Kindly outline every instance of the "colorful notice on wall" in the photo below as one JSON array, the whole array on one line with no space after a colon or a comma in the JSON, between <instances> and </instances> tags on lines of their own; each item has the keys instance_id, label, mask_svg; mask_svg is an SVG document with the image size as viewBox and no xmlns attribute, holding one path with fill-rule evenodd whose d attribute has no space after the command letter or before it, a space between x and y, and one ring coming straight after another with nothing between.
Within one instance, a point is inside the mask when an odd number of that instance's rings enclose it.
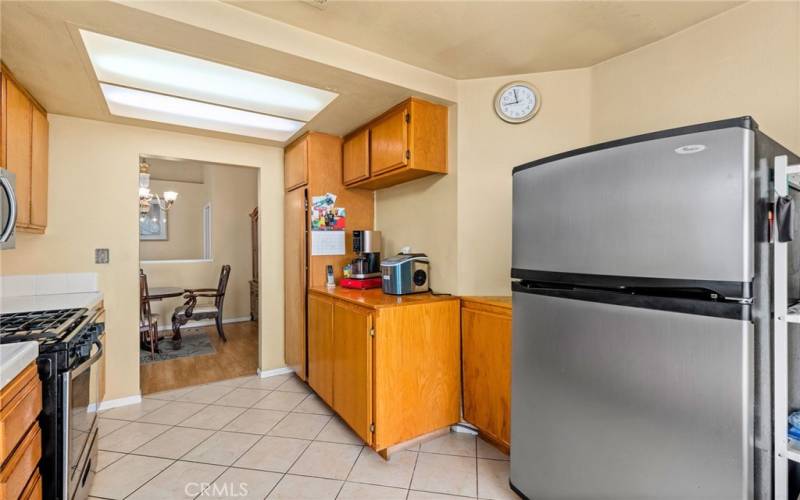
<instances>
[{"instance_id":1,"label":"colorful notice on wall","mask_svg":"<svg viewBox=\"0 0 800 500\"><path fill-rule=\"evenodd\" d=\"M312 197L311 216L311 227L312 231L343 231L346 226L346 211L343 207L335 207L336 195L331 193L326 193L325 195Z\"/></svg>"}]
</instances>

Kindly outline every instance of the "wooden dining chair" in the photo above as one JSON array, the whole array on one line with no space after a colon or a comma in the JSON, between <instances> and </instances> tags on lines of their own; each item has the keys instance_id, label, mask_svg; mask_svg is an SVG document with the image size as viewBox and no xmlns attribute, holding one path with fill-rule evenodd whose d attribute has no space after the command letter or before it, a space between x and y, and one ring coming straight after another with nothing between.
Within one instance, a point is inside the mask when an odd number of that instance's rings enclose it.
<instances>
[{"instance_id":1,"label":"wooden dining chair","mask_svg":"<svg viewBox=\"0 0 800 500\"><path fill-rule=\"evenodd\" d=\"M227 341L223 328L223 307L226 290L231 270L231 265L223 265L221 271L217 288L186 289L183 297L187 300L183 305L176 308L172 316L173 341L181 341L180 328L188 322L210 319L214 319L218 334L223 342ZM213 304L198 304L198 298L213 298Z\"/></svg>"},{"instance_id":2,"label":"wooden dining chair","mask_svg":"<svg viewBox=\"0 0 800 500\"><path fill-rule=\"evenodd\" d=\"M141 348L149 350L153 359L155 359L155 353L158 352L158 314L152 314L150 301L148 296L149 292L146 273L140 268L140 325L139 327Z\"/></svg>"}]
</instances>

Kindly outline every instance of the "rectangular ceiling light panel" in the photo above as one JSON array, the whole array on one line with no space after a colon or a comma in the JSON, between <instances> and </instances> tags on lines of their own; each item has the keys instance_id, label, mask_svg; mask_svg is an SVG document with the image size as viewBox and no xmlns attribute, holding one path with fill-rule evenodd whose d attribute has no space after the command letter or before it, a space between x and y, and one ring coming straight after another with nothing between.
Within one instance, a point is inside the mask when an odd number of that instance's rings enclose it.
<instances>
[{"instance_id":1,"label":"rectangular ceiling light panel","mask_svg":"<svg viewBox=\"0 0 800 500\"><path fill-rule=\"evenodd\" d=\"M101 89L112 114L125 117L165 123L182 126L203 129L276 141L286 141L303 126L303 122L277 117L160 94L101 83Z\"/></svg>"},{"instance_id":2,"label":"rectangular ceiling light panel","mask_svg":"<svg viewBox=\"0 0 800 500\"><path fill-rule=\"evenodd\" d=\"M168 95L306 122L310 120L337 97L336 93L291 82L193 57L84 30L79 30L99 82Z\"/></svg>"}]
</instances>

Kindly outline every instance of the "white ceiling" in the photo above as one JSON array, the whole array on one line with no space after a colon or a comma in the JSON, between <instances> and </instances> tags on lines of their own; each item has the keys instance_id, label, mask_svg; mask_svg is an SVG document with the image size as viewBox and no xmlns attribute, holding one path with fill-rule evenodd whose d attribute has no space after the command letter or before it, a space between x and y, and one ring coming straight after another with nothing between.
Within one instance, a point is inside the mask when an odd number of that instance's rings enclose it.
<instances>
[{"instance_id":1,"label":"white ceiling","mask_svg":"<svg viewBox=\"0 0 800 500\"><path fill-rule=\"evenodd\" d=\"M589 66L663 38L742 3L731 1L453 1L328 1L323 10L306 1L257 1L223 0L243 9L457 79L464 79L568 69Z\"/></svg>"},{"instance_id":2,"label":"white ceiling","mask_svg":"<svg viewBox=\"0 0 800 500\"><path fill-rule=\"evenodd\" d=\"M738 4L734 2L701 1L681 2L355 2L331 2L321 11L302 1L201 2L69 1L0 1L0 26L2 59L18 79L50 113L185 132L249 142L279 145L283 143L110 115L78 32L79 28L338 93L338 97L295 135L309 129L342 136L396 103L412 95L446 103L455 99L456 78L484 77L587 66L664 37ZM444 88L449 95L432 95Z\"/></svg>"}]
</instances>

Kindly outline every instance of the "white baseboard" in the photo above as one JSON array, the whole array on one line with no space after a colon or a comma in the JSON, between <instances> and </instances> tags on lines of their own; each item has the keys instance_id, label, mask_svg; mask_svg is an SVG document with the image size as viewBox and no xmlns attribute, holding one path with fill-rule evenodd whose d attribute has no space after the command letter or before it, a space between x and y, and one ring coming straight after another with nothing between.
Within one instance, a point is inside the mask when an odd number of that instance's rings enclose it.
<instances>
[{"instance_id":1,"label":"white baseboard","mask_svg":"<svg viewBox=\"0 0 800 500\"><path fill-rule=\"evenodd\" d=\"M292 369L287 367L282 367L284 368L280 368L263 371L260 369L257 370L257 375L261 378L266 378L274 376L294 373Z\"/></svg>"},{"instance_id":2,"label":"white baseboard","mask_svg":"<svg viewBox=\"0 0 800 500\"><path fill-rule=\"evenodd\" d=\"M142 399L142 395L136 395L127 397L110 400L105 400L100 403L98 410L103 411L119 407L126 406L134 404L141 403ZM90 405L90 411L95 409L96 405Z\"/></svg>"},{"instance_id":3,"label":"white baseboard","mask_svg":"<svg viewBox=\"0 0 800 500\"><path fill-rule=\"evenodd\" d=\"M215 321L208 319L209 320L192 321L183 326L182 328L193 328L200 327L211 326L215 325ZM236 323L240 322L251 321L250 315L249 316L241 317L223 319L223 324ZM162 325L159 327L159 331L171 331L171 323L166 325Z\"/></svg>"}]
</instances>

